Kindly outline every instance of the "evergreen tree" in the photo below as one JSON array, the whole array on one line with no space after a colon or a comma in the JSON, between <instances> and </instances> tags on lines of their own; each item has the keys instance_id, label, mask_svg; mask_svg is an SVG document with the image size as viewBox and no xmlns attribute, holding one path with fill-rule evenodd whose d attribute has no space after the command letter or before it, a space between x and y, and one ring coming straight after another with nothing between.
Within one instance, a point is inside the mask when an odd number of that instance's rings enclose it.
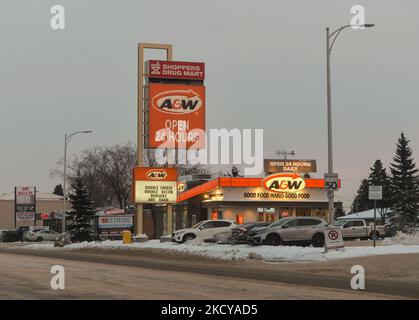
<instances>
[{"instance_id":1,"label":"evergreen tree","mask_svg":"<svg viewBox=\"0 0 419 320\"><path fill-rule=\"evenodd\" d=\"M346 213L343 207L342 206L338 206L335 211L334 215L335 219L339 217L345 216Z\"/></svg>"},{"instance_id":2,"label":"evergreen tree","mask_svg":"<svg viewBox=\"0 0 419 320\"><path fill-rule=\"evenodd\" d=\"M391 173L392 207L392 213L398 218L400 226L402 226L407 222L416 221L416 218L418 206L418 181L417 174L418 170L414 161L412 154L412 150L409 146L409 141L405 136L403 132L397 142L396 153L390 166Z\"/></svg>"},{"instance_id":3,"label":"evergreen tree","mask_svg":"<svg viewBox=\"0 0 419 320\"><path fill-rule=\"evenodd\" d=\"M376 160L374 163L372 168L370 168L371 171L368 179L369 181L369 185L382 186L383 195L383 199L376 202L378 206L378 211L384 224L385 217L391 205L391 183L386 171L386 168L383 167L381 160ZM373 207L373 201L370 207Z\"/></svg>"},{"instance_id":4,"label":"evergreen tree","mask_svg":"<svg viewBox=\"0 0 419 320\"><path fill-rule=\"evenodd\" d=\"M61 196L65 195L63 193L63 188L61 184L57 184L59 185L56 185L54 189L53 194Z\"/></svg>"},{"instance_id":5,"label":"evergreen tree","mask_svg":"<svg viewBox=\"0 0 419 320\"><path fill-rule=\"evenodd\" d=\"M369 181L367 179L363 179L359 188L357 192L357 194L352 204L352 212L355 213L360 212L371 209L371 204L368 198Z\"/></svg>"},{"instance_id":6,"label":"evergreen tree","mask_svg":"<svg viewBox=\"0 0 419 320\"><path fill-rule=\"evenodd\" d=\"M90 224L90 219L94 216L95 212L93 207L93 203L90 199L87 189L84 185L80 176L77 176L74 181L72 185L74 192L69 197L72 204L73 209L70 213L71 218L72 222L67 226L67 229L70 233L72 243L73 242L91 241L91 237L90 235L92 232Z\"/></svg>"}]
</instances>

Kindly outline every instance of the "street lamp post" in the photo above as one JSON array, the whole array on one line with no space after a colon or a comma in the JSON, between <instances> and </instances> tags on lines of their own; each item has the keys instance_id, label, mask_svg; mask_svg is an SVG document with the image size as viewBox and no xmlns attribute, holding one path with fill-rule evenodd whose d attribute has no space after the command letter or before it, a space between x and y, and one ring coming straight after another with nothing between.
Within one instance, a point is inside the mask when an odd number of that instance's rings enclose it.
<instances>
[{"instance_id":1,"label":"street lamp post","mask_svg":"<svg viewBox=\"0 0 419 320\"><path fill-rule=\"evenodd\" d=\"M374 24L365 24L361 25L349 25L343 26L330 33L329 27L326 28L327 69L327 119L328 141L328 173L333 173L333 161L332 138L332 124L331 101L331 90L330 67L330 57L333 46L337 38L342 31L347 28L355 26L369 28L374 27ZM328 194L329 223L334 225L334 191L329 189Z\"/></svg>"},{"instance_id":2,"label":"street lamp post","mask_svg":"<svg viewBox=\"0 0 419 320\"><path fill-rule=\"evenodd\" d=\"M72 137L77 134L86 134L91 133L93 132L89 130L87 131L80 131L74 132L68 135L65 133L64 154L64 163L63 184L63 203L62 232L65 232L66 206L66 178L67 158L67 147Z\"/></svg>"}]
</instances>

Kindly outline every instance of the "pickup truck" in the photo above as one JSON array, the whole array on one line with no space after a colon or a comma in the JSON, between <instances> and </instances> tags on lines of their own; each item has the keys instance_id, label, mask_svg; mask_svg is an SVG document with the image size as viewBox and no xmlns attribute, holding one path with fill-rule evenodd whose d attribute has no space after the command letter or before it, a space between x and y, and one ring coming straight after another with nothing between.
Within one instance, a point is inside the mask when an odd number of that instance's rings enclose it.
<instances>
[{"instance_id":1,"label":"pickup truck","mask_svg":"<svg viewBox=\"0 0 419 320\"><path fill-rule=\"evenodd\" d=\"M365 220L361 219L352 219L350 220L341 220L336 222L334 226L342 228L342 237L345 239L354 239L358 238L365 239L374 239L374 227L372 221L368 226ZM380 238L384 238L386 234L385 225L376 225L376 232L375 230L376 239Z\"/></svg>"}]
</instances>

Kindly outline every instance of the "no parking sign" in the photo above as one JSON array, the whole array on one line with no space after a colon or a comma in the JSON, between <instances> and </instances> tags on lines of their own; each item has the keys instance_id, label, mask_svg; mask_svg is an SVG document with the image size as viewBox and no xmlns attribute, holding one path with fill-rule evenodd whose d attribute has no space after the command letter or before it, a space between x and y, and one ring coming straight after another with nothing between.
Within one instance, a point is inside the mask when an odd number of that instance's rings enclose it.
<instances>
[{"instance_id":1,"label":"no parking sign","mask_svg":"<svg viewBox=\"0 0 419 320\"><path fill-rule=\"evenodd\" d=\"M325 242L325 251L331 250L335 250L339 249L344 248L344 244L342 236L342 233L340 228L330 228L325 231L324 230Z\"/></svg>"}]
</instances>

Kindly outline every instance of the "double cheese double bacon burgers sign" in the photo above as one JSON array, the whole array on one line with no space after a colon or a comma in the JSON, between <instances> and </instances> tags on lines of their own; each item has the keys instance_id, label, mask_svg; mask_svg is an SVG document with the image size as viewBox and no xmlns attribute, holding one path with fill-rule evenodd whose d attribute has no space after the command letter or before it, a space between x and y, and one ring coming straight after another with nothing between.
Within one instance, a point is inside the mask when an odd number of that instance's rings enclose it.
<instances>
[{"instance_id":1,"label":"double cheese double bacon burgers sign","mask_svg":"<svg viewBox=\"0 0 419 320\"><path fill-rule=\"evenodd\" d=\"M133 197L135 203L175 203L177 198L177 172L176 168L167 168L145 167L135 167L133 174Z\"/></svg>"},{"instance_id":2,"label":"double cheese double bacon burgers sign","mask_svg":"<svg viewBox=\"0 0 419 320\"><path fill-rule=\"evenodd\" d=\"M149 80L146 109L148 112L148 119L146 116L146 132L145 143L146 147L151 148L202 149L205 145L205 89L203 82L205 76L204 63L149 60L147 67ZM162 82L167 82L171 79L169 84Z\"/></svg>"}]
</instances>

